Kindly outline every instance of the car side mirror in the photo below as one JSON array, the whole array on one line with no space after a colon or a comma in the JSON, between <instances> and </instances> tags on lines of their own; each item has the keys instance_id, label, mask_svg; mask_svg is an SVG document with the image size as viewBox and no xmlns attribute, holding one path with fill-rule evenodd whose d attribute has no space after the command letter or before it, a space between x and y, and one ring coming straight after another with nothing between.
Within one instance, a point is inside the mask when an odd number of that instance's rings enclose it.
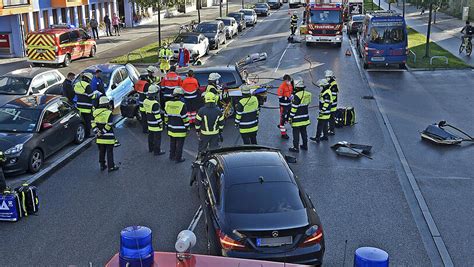
<instances>
[{"instance_id":1,"label":"car side mirror","mask_svg":"<svg viewBox=\"0 0 474 267\"><path fill-rule=\"evenodd\" d=\"M113 83L115 84L112 84L111 88L114 89L117 87L117 84Z\"/></svg>"},{"instance_id":2,"label":"car side mirror","mask_svg":"<svg viewBox=\"0 0 474 267\"><path fill-rule=\"evenodd\" d=\"M287 155L284 156L284 157L287 163L293 163L291 164L297 163L297 158L293 156Z\"/></svg>"},{"instance_id":3,"label":"car side mirror","mask_svg":"<svg viewBox=\"0 0 474 267\"><path fill-rule=\"evenodd\" d=\"M41 125L41 130L46 130L52 128L53 126L51 123L47 122L43 122Z\"/></svg>"}]
</instances>

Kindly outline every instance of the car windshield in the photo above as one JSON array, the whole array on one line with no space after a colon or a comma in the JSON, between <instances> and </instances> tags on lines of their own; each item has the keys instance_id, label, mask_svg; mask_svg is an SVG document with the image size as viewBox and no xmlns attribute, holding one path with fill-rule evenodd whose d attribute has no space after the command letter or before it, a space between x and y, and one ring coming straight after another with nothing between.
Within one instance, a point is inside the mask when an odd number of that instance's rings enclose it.
<instances>
[{"instance_id":1,"label":"car windshield","mask_svg":"<svg viewBox=\"0 0 474 267\"><path fill-rule=\"evenodd\" d=\"M268 7L264 4L256 4L255 7L258 8L265 8Z\"/></svg>"},{"instance_id":2,"label":"car windshield","mask_svg":"<svg viewBox=\"0 0 474 267\"><path fill-rule=\"evenodd\" d=\"M221 19L221 20L224 24L226 26L230 26L231 25L231 21L227 19Z\"/></svg>"},{"instance_id":3,"label":"car windshield","mask_svg":"<svg viewBox=\"0 0 474 267\"><path fill-rule=\"evenodd\" d=\"M334 24L341 23L342 17L341 19L341 14L339 11L335 10L311 10L310 22L313 23L321 23Z\"/></svg>"},{"instance_id":4,"label":"car windshield","mask_svg":"<svg viewBox=\"0 0 474 267\"><path fill-rule=\"evenodd\" d=\"M5 108L0 108L0 132L31 132L35 131L41 112L41 110L37 109L8 108L4 107Z\"/></svg>"},{"instance_id":5,"label":"car windshield","mask_svg":"<svg viewBox=\"0 0 474 267\"><path fill-rule=\"evenodd\" d=\"M225 211L229 213L241 213L252 214L275 213L299 210L304 209L304 207L297 186L289 182L265 182L263 183L253 183L237 184L230 187L225 194Z\"/></svg>"},{"instance_id":6,"label":"car windshield","mask_svg":"<svg viewBox=\"0 0 474 267\"><path fill-rule=\"evenodd\" d=\"M238 21L241 19L241 14L233 13L228 14L229 17L232 17Z\"/></svg>"},{"instance_id":7,"label":"car windshield","mask_svg":"<svg viewBox=\"0 0 474 267\"><path fill-rule=\"evenodd\" d=\"M254 15L253 14L252 10L242 10L241 12L248 16Z\"/></svg>"},{"instance_id":8,"label":"car windshield","mask_svg":"<svg viewBox=\"0 0 474 267\"><path fill-rule=\"evenodd\" d=\"M198 38L197 36L181 35L177 37L174 42L179 44L180 43L193 44L197 44L198 42Z\"/></svg>"},{"instance_id":9,"label":"car windshield","mask_svg":"<svg viewBox=\"0 0 474 267\"><path fill-rule=\"evenodd\" d=\"M216 33L217 31L217 24L212 24L202 23L197 26L196 31L202 33Z\"/></svg>"},{"instance_id":10,"label":"car windshield","mask_svg":"<svg viewBox=\"0 0 474 267\"><path fill-rule=\"evenodd\" d=\"M399 26L384 26L386 27L380 26L382 27L372 27L370 31L370 43L379 44L394 44L401 43L405 41L405 36L403 27Z\"/></svg>"},{"instance_id":11,"label":"car windshield","mask_svg":"<svg viewBox=\"0 0 474 267\"><path fill-rule=\"evenodd\" d=\"M23 95L27 93L32 79L31 78L21 77L7 76L4 76L0 77L0 94L17 95Z\"/></svg>"}]
</instances>

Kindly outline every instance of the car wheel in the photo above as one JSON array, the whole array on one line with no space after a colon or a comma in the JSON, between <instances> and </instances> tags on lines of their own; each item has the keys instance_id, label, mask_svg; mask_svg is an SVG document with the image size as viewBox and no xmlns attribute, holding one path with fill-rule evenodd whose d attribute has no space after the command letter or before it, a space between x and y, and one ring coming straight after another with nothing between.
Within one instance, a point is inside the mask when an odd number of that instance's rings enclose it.
<instances>
[{"instance_id":1,"label":"car wheel","mask_svg":"<svg viewBox=\"0 0 474 267\"><path fill-rule=\"evenodd\" d=\"M400 65L399 63L399 69L405 69L406 68L406 64L405 63L401 63Z\"/></svg>"},{"instance_id":2,"label":"car wheel","mask_svg":"<svg viewBox=\"0 0 474 267\"><path fill-rule=\"evenodd\" d=\"M68 54L66 54L63 64L64 67L68 67L70 65L71 61L71 56Z\"/></svg>"},{"instance_id":3,"label":"car wheel","mask_svg":"<svg viewBox=\"0 0 474 267\"><path fill-rule=\"evenodd\" d=\"M90 53L89 57L94 57L96 54L96 48L97 47L93 46L90 51Z\"/></svg>"},{"instance_id":4,"label":"car wheel","mask_svg":"<svg viewBox=\"0 0 474 267\"><path fill-rule=\"evenodd\" d=\"M84 141L85 137L85 128L83 124L82 123L78 125L75 132L74 141L75 144L80 144Z\"/></svg>"},{"instance_id":5,"label":"car wheel","mask_svg":"<svg viewBox=\"0 0 474 267\"><path fill-rule=\"evenodd\" d=\"M210 51L209 46L209 44L206 48L206 50L204 55L208 55L209 53L209 49Z\"/></svg>"},{"instance_id":6,"label":"car wheel","mask_svg":"<svg viewBox=\"0 0 474 267\"><path fill-rule=\"evenodd\" d=\"M366 69L370 68L369 67L368 63L363 62L365 63L363 63L363 68Z\"/></svg>"},{"instance_id":7,"label":"car wheel","mask_svg":"<svg viewBox=\"0 0 474 267\"><path fill-rule=\"evenodd\" d=\"M35 149L31 152L28 163L28 168L29 172L33 173L37 173L41 168L43 163L43 155L42 151L38 149Z\"/></svg>"}]
</instances>

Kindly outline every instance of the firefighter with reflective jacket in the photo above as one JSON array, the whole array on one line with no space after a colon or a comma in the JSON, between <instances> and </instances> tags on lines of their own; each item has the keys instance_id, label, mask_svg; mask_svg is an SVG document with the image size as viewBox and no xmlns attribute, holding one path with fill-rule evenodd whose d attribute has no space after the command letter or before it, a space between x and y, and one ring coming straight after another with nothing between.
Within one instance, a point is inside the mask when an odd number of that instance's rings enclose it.
<instances>
[{"instance_id":1,"label":"firefighter with reflective jacket","mask_svg":"<svg viewBox=\"0 0 474 267\"><path fill-rule=\"evenodd\" d=\"M198 149L199 153L205 152L208 148L211 149L218 148L218 144L220 137L222 131L224 126L224 117L221 111L215 102L216 95L208 91L205 96L205 106L199 109L198 113L196 117L196 128L199 138L199 144Z\"/></svg>"},{"instance_id":2,"label":"firefighter with reflective jacket","mask_svg":"<svg viewBox=\"0 0 474 267\"><path fill-rule=\"evenodd\" d=\"M184 95L184 90L180 87L175 87L173 94L173 99L166 102L165 109L165 120L170 138L170 153L169 158L177 163L185 162L185 160L182 156L183 149L184 143L187 133L189 126L189 119L187 115L186 107L182 99Z\"/></svg>"},{"instance_id":3,"label":"firefighter with reflective jacket","mask_svg":"<svg viewBox=\"0 0 474 267\"><path fill-rule=\"evenodd\" d=\"M291 15L290 24L291 35L294 36L296 32L297 28L298 18L297 13L298 12L294 11L292 17Z\"/></svg>"},{"instance_id":4,"label":"firefighter with reflective jacket","mask_svg":"<svg viewBox=\"0 0 474 267\"><path fill-rule=\"evenodd\" d=\"M307 141L308 143L307 126L311 123L309 115L309 106L312 101L312 94L308 91L305 90L305 86L303 81L300 77L294 80L295 92L294 97L291 106L291 110L289 120L293 129L293 147L288 150L295 152L299 152L299 149L308 150ZM302 140L302 145L299 145L300 135Z\"/></svg>"},{"instance_id":5,"label":"firefighter with reflective jacket","mask_svg":"<svg viewBox=\"0 0 474 267\"><path fill-rule=\"evenodd\" d=\"M208 78L208 85L205 92L210 92L216 95L215 101L218 103L221 96L222 91L220 85L219 86L219 81L221 77L221 75L217 73L210 73L209 77Z\"/></svg>"},{"instance_id":6,"label":"firefighter with reflective jacket","mask_svg":"<svg viewBox=\"0 0 474 267\"><path fill-rule=\"evenodd\" d=\"M80 112L85 124L85 136L86 138L90 137L93 103L93 101L96 97L96 93L91 89L90 83L93 77L92 73L87 72L82 74L81 81L77 82L74 86L74 91L77 98L76 104L77 108Z\"/></svg>"},{"instance_id":7,"label":"firefighter with reflective jacket","mask_svg":"<svg viewBox=\"0 0 474 267\"><path fill-rule=\"evenodd\" d=\"M194 78L194 74L192 70L188 70L187 77L183 80L182 85L182 87L184 91L184 96L185 102L188 112L188 116L191 124L194 124L195 122L197 110L199 109L200 104L200 100L198 96L199 84L198 79Z\"/></svg>"},{"instance_id":8,"label":"firefighter with reflective jacket","mask_svg":"<svg viewBox=\"0 0 474 267\"><path fill-rule=\"evenodd\" d=\"M279 99L280 113L280 122L278 126L280 130L281 138L286 139L290 139L286 132L285 123L288 122L289 117L291 108L291 104L293 97L293 88L291 78L288 74L284 74L283 81L279 87L277 94Z\"/></svg>"},{"instance_id":9,"label":"firefighter with reflective jacket","mask_svg":"<svg viewBox=\"0 0 474 267\"><path fill-rule=\"evenodd\" d=\"M328 126L331 113L330 111L332 103L332 96L330 88L330 85L326 79L322 79L317 82L318 87L320 87L321 91L319 95L319 111L317 128L315 137L310 137L311 140L318 143L322 140L328 140ZM322 138L321 136L322 133Z\"/></svg>"},{"instance_id":10,"label":"firefighter with reflective jacket","mask_svg":"<svg viewBox=\"0 0 474 267\"><path fill-rule=\"evenodd\" d=\"M142 126L142 130L143 134L148 132L147 127L146 115L143 103L146 98L147 92L150 85L146 76L142 76L141 79L134 84L134 89L138 94L138 98L139 110L141 117L141 118L140 122Z\"/></svg>"},{"instance_id":11,"label":"firefighter with reflective jacket","mask_svg":"<svg viewBox=\"0 0 474 267\"><path fill-rule=\"evenodd\" d=\"M166 102L174 98L173 93L173 92L176 87L180 87L182 84L182 80L180 76L176 73L176 66L172 65L174 66L171 66L170 70L161 81L161 104L163 109L166 103Z\"/></svg>"},{"instance_id":12,"label":"firefighter with reflective jacket","mask_svg":"<svg viewBox=\"0 0 474 267\"><path fill-rule=\"evenodd\" d=\"M170 61L174 54L172 50L164 44L163 43L163 47L160 48L159 52L160 66L160 70L163 72L161 73L166 73L169 69L170 71Z\"/></svg>"},{"instance_id":13,"label":"firefighter with reflective jacket","mask_svg":"<svg viewBox=\"0 0 474 267\"><path fill-rule=\"evenodd\" d=\"M329 84L329 87L331 91L331 104L330 113L331 111L329 122L329 127L328 134L330 135L334 135L335 133L335 114L337 110L338 92L339 94L338 86L336 81L335 76L332 70L326 70L325 73L325 77Z\"/></svg>"},{"instance_id":14,"label":"firefighter with reflective jacket","mask_svg":"<svg viewBox=\"0 0 474 267\"><path fill-rule=\"evenodd\" d=\"M157 85L153 84L149 86L147 96L143 103L144 110L146 115L145 116L147 121L148 133L148 151L154 153L154 155L163 155L165 152L161 150L161 142L163 127L163 123L160 104L157 100L159 91Z\"/></svg>"},{"instance_id":15,"label":"firefighter with reflective jacket","mask_svg":"<svg viewBox=\"0 0 474 267\"><path fill-rule=\"evenodd\" d=\"M238 128L242 138L244 144L257 144L257 138L259 110L259 103L257 97L251 95L250 90L250 86L244 84L241 88L242 93L242 97L239 101L236 106L236 110L235 123Z\"/></svg>"},{"instance_id":16,"label":"firefighter with reflective jacket","mask_svg":"<svg viewBox=\"0 0 474 267\"><path fill-rule=\"evenodd\" d=\"M116 171L120 168L114 164L113 150L116 140L113 129L113 117L112 112L110 109L110 103L109 99L105 96L101 96L99 99L99 104L98 108L94 110L93 115L92 127L94 132L96 133L96 143L98 144L99 152L99 160L100 166L101 172L107 168L108 168L108 172ZM105 159L107 155L107 165Z\"/></svg>"}]
</instances>

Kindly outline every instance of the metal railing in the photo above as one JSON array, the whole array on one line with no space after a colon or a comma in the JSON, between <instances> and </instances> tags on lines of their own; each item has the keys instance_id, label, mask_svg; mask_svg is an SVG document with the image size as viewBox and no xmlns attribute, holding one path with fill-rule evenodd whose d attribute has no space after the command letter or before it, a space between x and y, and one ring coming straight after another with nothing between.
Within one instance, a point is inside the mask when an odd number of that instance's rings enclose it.
<instances>
[{"instance_id":1,"label":"metal railing","mask_svg":"<svg viewBox=\"0 0 474 267\"><path fill-rule=\"evenodd\" d=\"M445 60L445 64L448 65L448 61L449 61L447 57L445 56L432 56L430 59L430 65L432 65L433 59L443 59Z\"/></svg>"}]
</instances>

